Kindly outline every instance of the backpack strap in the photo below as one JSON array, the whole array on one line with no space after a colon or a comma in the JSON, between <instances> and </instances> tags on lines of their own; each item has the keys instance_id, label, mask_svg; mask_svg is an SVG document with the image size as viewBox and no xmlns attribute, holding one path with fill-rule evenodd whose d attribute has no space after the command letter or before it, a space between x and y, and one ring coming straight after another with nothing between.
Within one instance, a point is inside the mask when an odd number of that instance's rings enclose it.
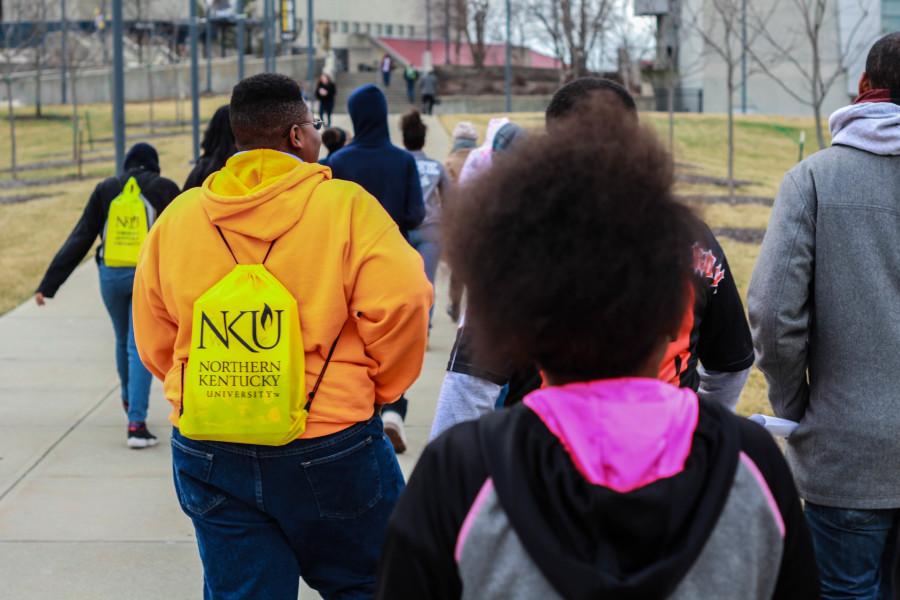
<instances>
[{"instance_id":1,"label":"backpack strap","mask_svg":"<svg viewBox=\"0 0 900 600\"><path fill-rule=\"evenodd\" d=\"M228 242L222 230L218 225L214 225L214 226L228 250L232 257L235 263L239 265L240 263L235 254L232 248ZM271 242L269 247L263 259L261 264L265 264L274 246L277 239Z\"/></svg>"},{"instance_id":2,"label":"backpack strap","mask_svg":"<svg viewBox=\"0 0 900 600\"><path fill-rule=\"evenodd\" d=\"M308 395L308 400L305 406L306 413L309 413L313 401L326 372L334 353L340 336L343 330L343 325L338 335L334 340L330 348L324 364L316 381L313 388Z\"/></svg>"}]
</instances>

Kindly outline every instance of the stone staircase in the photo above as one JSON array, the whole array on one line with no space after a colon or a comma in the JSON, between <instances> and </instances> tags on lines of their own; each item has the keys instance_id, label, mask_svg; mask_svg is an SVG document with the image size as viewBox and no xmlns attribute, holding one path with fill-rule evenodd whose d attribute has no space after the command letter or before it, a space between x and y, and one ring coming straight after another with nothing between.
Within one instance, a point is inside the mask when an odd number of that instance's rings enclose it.
<instances>
[{"instance_id":1,"label":"stone staircase","mask_svg":"<svg viewBox=\"0 0 900 600\"><path fill-rule=\"evenodd\" d=\"M401 114L410 108L406 95L406 87L401 66L393 70L390 88L385 89L382 83L382 77L380 72L346 72L337 74L335 82L338 88L335 112L345 114L347 98L357 87L370 83L378 85L385 93L388 104L389 114Z\"/></svg>"}]
</instances>

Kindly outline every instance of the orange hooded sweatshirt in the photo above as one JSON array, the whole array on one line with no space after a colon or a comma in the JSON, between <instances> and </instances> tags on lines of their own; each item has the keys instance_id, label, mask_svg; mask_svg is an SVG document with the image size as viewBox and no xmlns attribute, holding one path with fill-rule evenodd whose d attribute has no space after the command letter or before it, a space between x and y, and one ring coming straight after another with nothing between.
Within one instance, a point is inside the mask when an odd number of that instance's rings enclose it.
<instances>
[{"instance_id":1,"label":"orange hooded sweatshirt","mask_svg":"<svg viewBox=\"0 0 900 600\"><path fill-rule=\"evenodd\" d=\"M154 225L145 242L135 278L133 308L135 338L142 361L153 374L164 380L164 394L174 407L169 420L177 427L180 409L182 365L189 359L193 302L234 268L235 262L214 226L219 225L241 264L258 264L276 239L265 266L297 298L305 353L307 387L312 388L334 339L340 335L333 357L314 401L303 439L328 435L370 418L378 405L394 402L418 378L424 357L432 289L425 276L422 260L375 198L355 183L331 179L330 169L272 150L255 150L233 156L222 170L208 177L203 186L181 194Z\"/></svg>"}]
</instances>

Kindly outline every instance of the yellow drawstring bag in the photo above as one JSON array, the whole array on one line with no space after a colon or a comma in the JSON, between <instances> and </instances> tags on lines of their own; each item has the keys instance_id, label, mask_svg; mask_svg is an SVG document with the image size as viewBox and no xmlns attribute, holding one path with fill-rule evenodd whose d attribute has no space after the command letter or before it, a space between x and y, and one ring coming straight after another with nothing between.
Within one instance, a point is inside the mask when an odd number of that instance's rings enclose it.
<instances>
[{"instance_id":1,"label":"yellow drawstring bag","mask_svg":"<svg viewBox=\"0 0 900 600\"><path fill-rule=\"evenodd\" d=\"M141 194L141 190L135 178L130 176L121 193L111 203L106 222L105 232L103 238L103 254L104 264L109 267L133 267L137 265L141 247L147 235L152 219L148 206Z\"/></svg>"},{"instance_id":2,"label":"yellow drawstring bag","mask_svg":"<svg viewBox=\"0 0 900 600\"><path fill-rule=\"evenodd\" d=\"M296 299L264 265L274 243L261 264L239 264L221 229L216 228L237 263L232 270L194 302L191 344L187 366L183 368L182 403L179 427L180 434L191 439L278 446L291 442L304 432L311 402L336 345L336 339L312 393L306 397L304 348Z\"/></svg>"}]
</instances>

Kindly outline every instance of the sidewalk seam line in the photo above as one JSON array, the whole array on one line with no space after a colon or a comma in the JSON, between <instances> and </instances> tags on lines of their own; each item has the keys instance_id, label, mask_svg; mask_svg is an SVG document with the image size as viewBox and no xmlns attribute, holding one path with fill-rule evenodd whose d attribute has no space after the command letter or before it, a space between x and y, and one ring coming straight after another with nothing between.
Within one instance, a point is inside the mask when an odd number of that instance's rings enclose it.
<instances>
[{"instance_id":1,"label":"sidewalk seam line","mask_svg":"<svg viewBox=\"0 0 900 600\"><path fill-rule=\"evenodd\" d=\"M82 423L102 405L119 387L116 385L111 388L101 399L80 416L65 432L44 451L37 460L33 463L0 494L0 503L2 503L11 492L46 459L48 455L78 427Z\"/></svg>"}]
</instances>

